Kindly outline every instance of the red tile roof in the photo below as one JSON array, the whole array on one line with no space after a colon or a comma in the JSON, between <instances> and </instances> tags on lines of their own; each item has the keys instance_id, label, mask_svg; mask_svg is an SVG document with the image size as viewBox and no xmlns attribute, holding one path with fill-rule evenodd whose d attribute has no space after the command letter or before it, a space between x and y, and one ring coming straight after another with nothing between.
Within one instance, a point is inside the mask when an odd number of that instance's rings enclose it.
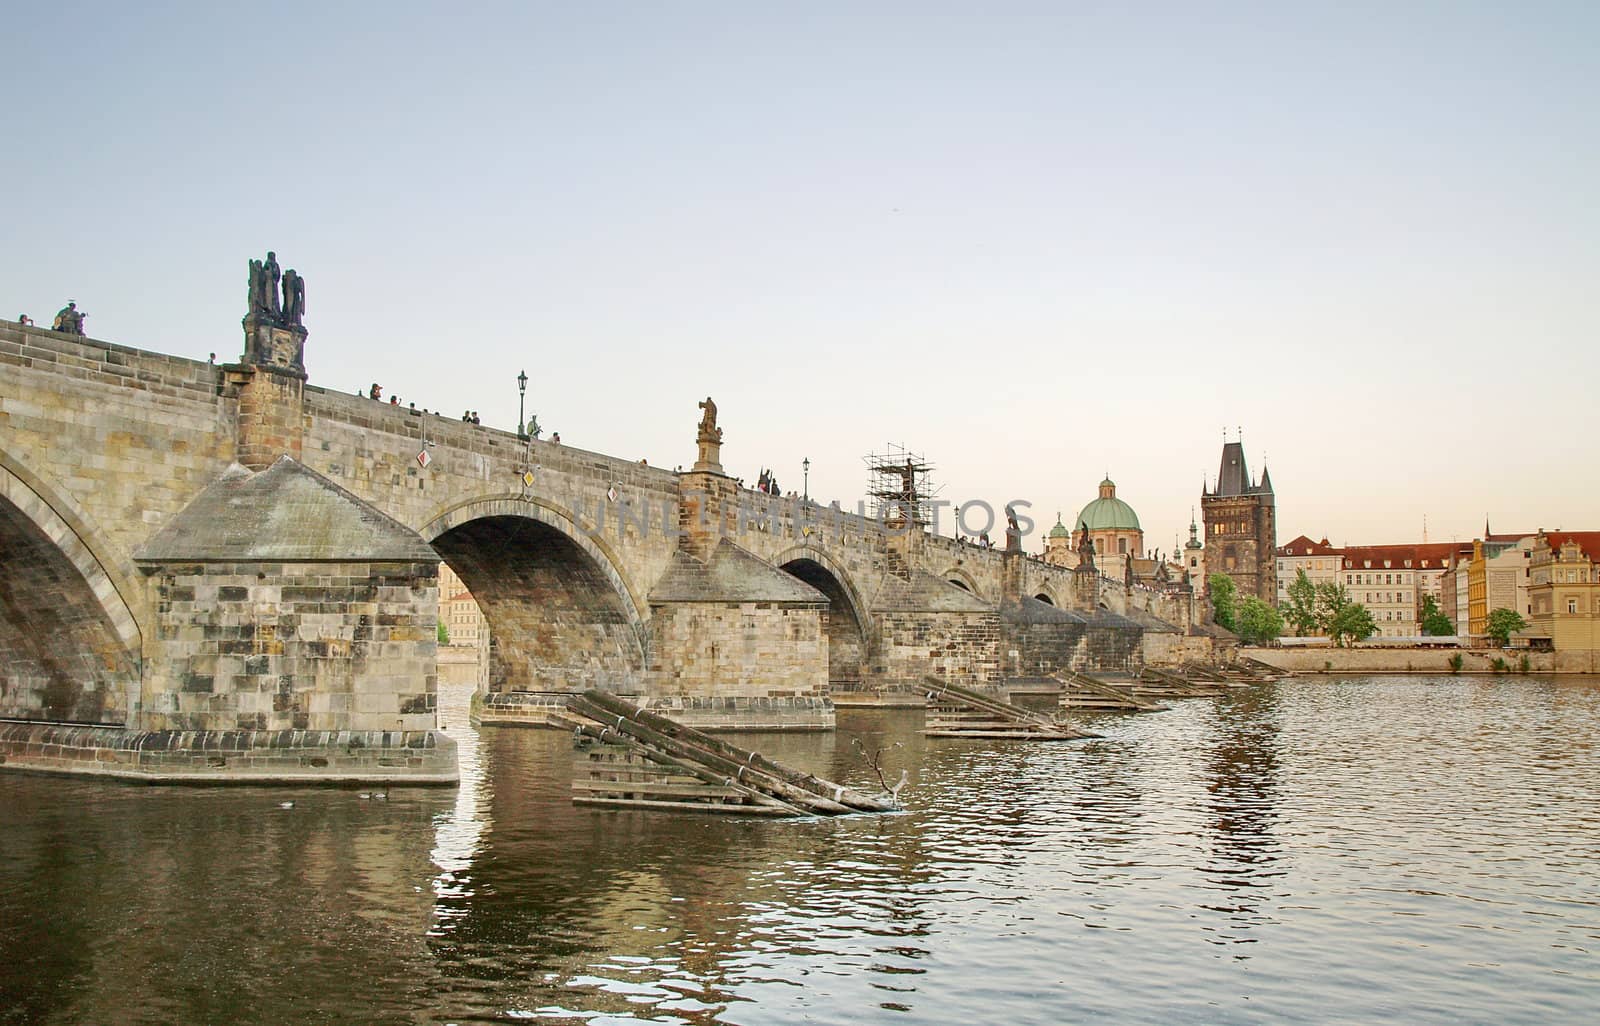
<instances>
[{"instance_id":1,"label":"red tile roof","mask_svg":"<svg viewBox=\"0 0 1600 1026\"><path fill-rule=\"evenodd\" d=\"M1329 555L1338 555L1340 550L1330 545L1326 537L1320 542L1314 542L1305 535L1301 535L1280 547L1278 554L1286 556Z\"/></svg>"},{"instance_id":2,"label":"red tile roof","mask_svg":"<svg viewBox=\"0 0 1600 1026\"><path fill-rule=\"evenodd\" d=\"M1552 551L1557 553L1569 540L1577 543L1585 558L1594 561L1600 560L1600 531L1571 532L1565 531L1545 532L1545 536Z\"/></svg>"},{"instance_id":3,"label":"red tile roof","mask_svg":"<svg viewBox=\"0 0 1600 1026\"><path fill-rule=\"evenodd\" d=\"M1448 566L1451 555L1471 552L1471 546L1456 542L1362 546L1348 546L1343 551L1345 569L1357 570L1408 569L1442 570Z\"/></svg>"}]
</instances>

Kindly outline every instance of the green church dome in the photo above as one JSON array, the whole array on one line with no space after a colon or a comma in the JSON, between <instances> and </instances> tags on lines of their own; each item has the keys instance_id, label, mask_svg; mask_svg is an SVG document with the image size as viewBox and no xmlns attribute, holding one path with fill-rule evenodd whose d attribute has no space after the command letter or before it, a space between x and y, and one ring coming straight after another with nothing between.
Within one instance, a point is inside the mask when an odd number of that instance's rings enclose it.
<instances>
[{"instance_id":1,"label":"green church dome","mask_svg":"<svg viewBox=\"0 0 1600 1026\"><path fill-rule=\"evenodd\" d=\"M1115 485L1108 476L1100 485L1099 497L1087 504L1076 519L1079 526L1087 525L1089 531L1114 530L1142 531L1137 515L1129 505L1115 496Z\"/></svg>"},{"instance_id":2,"label":"green church dome","mask_svg":"<svg viewBox=\"0 0 1600 1026\"><path fill-rule=\"evenodd\" d=\"M1064 524L1059 513L1057 523L1049 532L1048 537L1053 539L1058 538L1071 538L1071 531Z\"/></svg>"}]
</instances>

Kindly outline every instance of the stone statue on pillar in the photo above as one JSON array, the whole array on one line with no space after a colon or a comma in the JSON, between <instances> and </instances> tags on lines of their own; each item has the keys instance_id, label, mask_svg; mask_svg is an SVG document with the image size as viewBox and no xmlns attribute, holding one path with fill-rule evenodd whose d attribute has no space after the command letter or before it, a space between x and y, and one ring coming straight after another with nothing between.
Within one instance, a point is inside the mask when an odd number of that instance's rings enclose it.
<instances>
[{"instance_id":1,"label":"stone statue on pillar","mask_svg":"<svg viewBox=\"0 0 1600 1026\"><path fill-rule=\"evenodd\" d=\"M249 260L248 265L247 313L243 323L246 335L245 352L241 362L252 365L277 368L305 379L303 352L307 332L303 325L305 294L304 280L293 268L282 272L274 251L268 251L265 260Z\"/></svg>"},{"instance_id":2,"label":"stone statue on pillar","mask_svg":"<svg viewBox=\"0 0 1600 1026\"><path fill-rule=\"evenodd\" d=\"M709 395L705 400L696 404L703 412L697 433L697 460L692 470L722 474L723 470L720 461L720 448L723 432L716 424L717 414L717 406Z\"/></svg>"},{"instance_id":3,"label":"stone statue on pillar","mask_svg":"<svg viewBox=\"0 0 1600 1026\"><path fill-rule=\"evenodd\" d=\"M1015 510L1009 503L1005 508L1007 523L1005 538L1005 552L1022 552L1021 538L1022 536Z\"/></svg>"}]
</instances>

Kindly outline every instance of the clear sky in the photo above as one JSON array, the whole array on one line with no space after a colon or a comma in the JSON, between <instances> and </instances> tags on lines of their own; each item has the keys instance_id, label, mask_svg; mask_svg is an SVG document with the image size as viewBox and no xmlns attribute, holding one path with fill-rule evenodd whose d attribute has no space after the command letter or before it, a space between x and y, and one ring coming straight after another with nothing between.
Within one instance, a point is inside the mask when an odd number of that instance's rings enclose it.
<instances>
[{"instance_id":1,"label":"clear sky","mask_svg":"<svg viewBox=\"0 0 1600 1026\"><path fill-rule=\"evenodd\" d=\"M1283 542L1301 532L1347 544L1414 541L1472 537L1483 529L1600 528L1596 346L1600 335L1600 3L1098 4L681 3L216 5L30 4L7 13L0 310L47 320L70 297L89 313L89 335L197 358L241 352L247 260L271 250L306 277L311 382L352 392L375 381L417 406L515 428L518 370L529 373L529 407L567 443L666 466L692 463L698 398L717 398L727 470L752 482L763 465L796 490L808 456L812 495L855 502L867 484L861 455L900 442L936 462L945 499L1031 500L1039 520L1080 509L1108 470L1144 522L1149 546L1169 549L1218 464L1223 431L1241 428L1252 469L1271 466Z\"/></svg>"}]
</instances>

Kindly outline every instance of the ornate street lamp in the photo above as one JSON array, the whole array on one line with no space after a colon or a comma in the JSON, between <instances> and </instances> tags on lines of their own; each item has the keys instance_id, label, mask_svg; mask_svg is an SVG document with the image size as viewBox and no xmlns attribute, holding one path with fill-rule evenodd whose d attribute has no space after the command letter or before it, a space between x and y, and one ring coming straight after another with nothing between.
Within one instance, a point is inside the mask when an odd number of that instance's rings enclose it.
<instances>
[{"instance_id":1,"label":"ornate street lamp","mask_svg":"<svg viewBox=\"0 0 1600 1026\"><path fill-rule=\"evenodd\" d=\"M524 371L520 371L517 380L519 388L519 401L518 436L519 440L526 440L527 436L524 430L524 423L523 419L525 395L528 377Z\"/></svg>"},{"instance_id":2,"label":"ornate street lamp","mask_svg":"<svg viewBox=\"0 0 1600 1026\"><path fill-rule=\"evenodd\" d=\"M803 459L803 497L805 501L809 501L809 471L810 461L808 457Z\"/></svg>"}]
</instances>

